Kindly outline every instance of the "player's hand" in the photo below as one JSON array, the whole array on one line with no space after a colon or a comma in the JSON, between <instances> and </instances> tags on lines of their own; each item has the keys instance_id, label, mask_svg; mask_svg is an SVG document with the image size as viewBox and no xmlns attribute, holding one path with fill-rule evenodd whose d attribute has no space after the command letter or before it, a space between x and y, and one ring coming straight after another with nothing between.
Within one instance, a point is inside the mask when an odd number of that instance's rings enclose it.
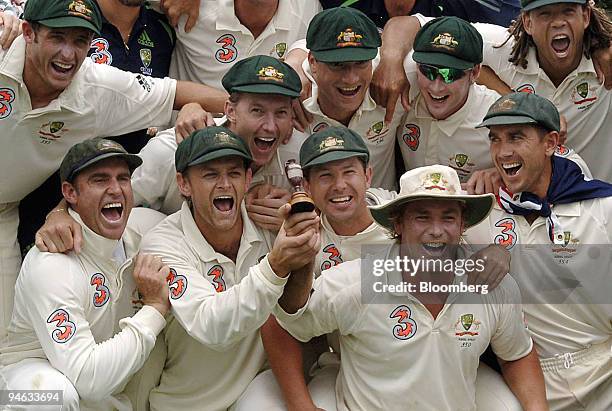
<instances>
[{"instance_id":1,"label":"player's hand","mask_svg":"<svg viewBox=\"0 0 612 411\"><path fill-rule=\"evenodd\" d=\"M595 69L599 82L603 84L607 90L612 90L612 43L608 48L604 48L596 50L592 52L592 57Z\"/></svg>"},{"instance_id":2,"label":"player's hand","mask_svg":"<svg viewBox=\"0 0 612 411\"><path fill-rule=\"evenodd\" d=\"M173 27L178 28L179 19L183 15L188 15L187 20L184 28L185 32L189 32L196 24L198 20L200 8L200 0L160 0L160 9L165 13L170 23Z\"/></svg>"},{"instance_id":3,"label":"player's hand","mask_svg":"<svg viewBox=\"0 0 612 411\"><path fill-rule=\"evenodd\" d=\"M410 111L410 106L409 95L410 85L407 79L403 66L402 60L388 59L384 60L382 58L380 63L373 74L372 81L370 87L370 93L376 103L386 108L384 121L389 125L392 121L398 99L400 99L403 107L405 111Z\"/></svg>"},{"instance_id":4,"label":"player's hand","mask_svg":"<svg viewBox=\"0 0 612 411\"><path fill-rule=\"evenodd\" d=\"M283 222L283 218L279 214L279 208L288 202L291 196L288 190L267 184L262 184L255 187L247 193L245 200L246 208L248 215L255 224L261 228L277 232L280 228Z\"/></svg>"},{"instance_id":5,"label":"player's hand","mask_svg":"<svg viewBox=\"0 0 612 411\"><path fill-rule=\"evenodd\" d=\"M43 226L39 229L35 235L35 244L40 251L54 253L65 253L74 250L77 254L80 253L83 242L82 235L82 228L68 213L64 208L50 211Z\"/></svg>"},{"instance_id":6,"label":"player's hand","mask_svg":"<svg viewBox=\"0 0 612 411\"><path fill-rule=\"evenodd\" d=\"M559 134L558 145L564 145L567 139L567 123L566 119L564 115L560 115L560 129Z\"/></svg>"},{"instance_id":7,"label":"player's hand","mask_svg":"<svg viewBox=\"0 0 612 411\"><path fill-rule=\"evenodd\" d=\"M481 194L492 193L498 196L499 187L502 186L503 182L499 173L496 168L489 168L491 169L478 170L473 172L468 182L461 186L470 194Z\"/></svg>"},{"instance_id":8,"label":"player's hand","mask_svg":"<svg viewBox=\"0 0 612 411\"><path fill-rule=\"evenodd\" d=\"M21 21L15 16L11 13L0 12L0 46L5 50L9 48L17 36L18 37L21 33Z\"/></svg>"},{"instance_id":9,"label":"player's hand","mask_svg":"<svg viewBox=\"0 0 612 411\"><path fill-rule=\"evenodd\" d=\"M164 316L170 308L168 283L166 279L170 270L168 266L163 264L162 259L157 256L145 254L138 254L134 260L134 264L133 277L141 297L143 304L149 305L158 310Z\"/></svg>"},{"instance_id":10,"label":"player's hand","mask_svg":"<svg viewBox=\"0 0 612 411\"><path fill-rule=\"evenodd\" d=\"M300 132L304 132L308 127L308 126L314 119L313 115L304 108L301 98L292 100L293 118L293 127ZM308 92L310 92L310 81L306 87L308 88ZM283 141L283 145L287 143L289 139L288 138ZM304 92L304 85L301 91ZM290 133L289 137L292 135Z\"/></svg>"},{"instance_id":11,"label":"player's hand","mask_svg":"<svg viewBox=\"0 0 612 411\"><path fill-rule=\"evenodd\" d=\"M510 269L510 265L511 257L509 252L502 246L494 244L487 247L473 254L469 259L476 260L481 259L484 263L484 270L480 272L478 270L474 270L468 273L468 284L488 285L488 291L491 291L497 287Z\"/></svg>"},{"instance_id":12,"label":"player's hand","mask_svg":"<svg viewBox=\"0 0 612 411\"><path fill-rule=\"evenodd\" d=\"M215 124L212 114L206 111L197 103L189 103L184 105L178 114L175 129L176 140L178 144L192 133L208 126L214 126Z\"/></svg>"},{"instance_id":13,"label":"player's hand","mask_svg":"<svg viewBox=\"0 0 612 411\"><path fill-rule=\"evenodd\" d=\"M319 230L320 218L314 211L301 213L290 214L290 204L285 204L279 210L280 215L284 218L284 222L277 236L272 249L268 255L268 260L274 272L280 277L285 277L292 271L310 264L320 250L320 235Z\"/></svg>"}]
</instances>

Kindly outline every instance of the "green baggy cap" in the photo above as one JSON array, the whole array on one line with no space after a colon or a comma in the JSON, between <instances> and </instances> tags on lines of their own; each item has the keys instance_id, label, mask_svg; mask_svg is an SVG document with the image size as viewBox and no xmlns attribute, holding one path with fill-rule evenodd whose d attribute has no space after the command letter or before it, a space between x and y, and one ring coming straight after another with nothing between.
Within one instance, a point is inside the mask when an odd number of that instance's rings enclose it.
<instances>
[{"instance_id":1,"label":"green baggy cap","mask_svg":"<svg viewBox=\"0 0 612 411\"><path fill-rule=\"evenodd\" d=\"M587 4L587 0L521 0L522 9L525 11L529 11L540 7L552 4L565 3L583 4L581 5Z\"/></svg>"},{"instance_id":2,"label":"green baggy cap","mask_svg":"<svg viewBox=\"0 0 612 411\"><path fill-rule=\"evenodd\" d=\"M369 161L369 151L362 137L351 129L344 127L328 127L309 136L303 143L300 149L300 163L303 169L337 160L353 157L361 157L367 164Z\"/></svg>"},{"instance_id":3,"label":"green baggy cap","mask_svg":"<svg viewBox=\"0 0 612 411\"><path fill-rule=\"evenodd\" d=\"M26 21L33 22L37 22L48 27L57 28L81 27L91 30L98 35L101 31L102 21L101 13L96 2L92 0L28 0L25 6L23 17Z\"/></svg>"},{"instance_id":4,"label":"green baggy cap","mask_svg":"<svg viewBox=\"0 0 612 411\"><path fill-rule=\"evenodd\" d=\"M241 92L261 94L276 94L289 96L293 98L300 96L301 90L301 82L299 76L291 66L273 57L262 55L257 55L242 60L233 65L226 74L222 77L222 84L228 93L237 92Z\"/></svg>"},{"instance_id":5,"label":"green baggy cap","mask_svg":"<svg viewBox=\"0 0 612 411\"><path fill-rule=\"evenodd\" d=\"M537 124L548 130L560 132L560 116L558 111L554 104L547 99L536 94L521 92L515 92L503 96L496 101L489 109L482 122L477 127L489 127L495 125L526 124Z\"/></svg>"}]
</instances>

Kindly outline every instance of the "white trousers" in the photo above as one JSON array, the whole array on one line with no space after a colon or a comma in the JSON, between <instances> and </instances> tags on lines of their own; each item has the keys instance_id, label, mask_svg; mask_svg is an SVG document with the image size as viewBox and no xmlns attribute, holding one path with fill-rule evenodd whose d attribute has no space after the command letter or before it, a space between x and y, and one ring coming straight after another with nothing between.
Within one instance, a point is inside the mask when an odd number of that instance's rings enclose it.
<instances>
[{"instance_id":1,"label":"white trousers","mask_svg":"<svg viewBox=\"0 0 612 411\"><path fill-rule=\"evenodd\" d=\"M14 203L0 204L0 347L3 345L7 335L7 329L10 322L14 303L15 285L20 268L21 262L21 255L19 245L17 239L17 234L19 222L18 202Z\"/></svg>"}]
</instances>

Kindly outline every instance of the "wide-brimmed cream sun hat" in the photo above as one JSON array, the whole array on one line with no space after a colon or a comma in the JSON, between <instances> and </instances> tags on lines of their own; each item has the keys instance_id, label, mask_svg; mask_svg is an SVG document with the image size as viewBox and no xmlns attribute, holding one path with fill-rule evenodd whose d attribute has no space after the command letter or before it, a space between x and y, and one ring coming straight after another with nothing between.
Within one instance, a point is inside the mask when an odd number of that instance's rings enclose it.
<instances>
[{"instance_id":1,"label":"wide-brimmed cream sun hat","mask_svg":"<svg viewBox=\"0 0 612 411\"><path fill-rule=\"evenodd\" d=\"M478 224L488 216L495 202L494 194L470 195L462 190L459 178L455 170L447 166L433 165L414 169L404 173L400 179L400 191L397 198L383 205L369 207L373 218L380 225L391 230L395 229L391 217L398 214L398 211L409 203L417 200L430 199L451 200L462 201L465 205L465 229Z\"/></svg>"}]
</instances>

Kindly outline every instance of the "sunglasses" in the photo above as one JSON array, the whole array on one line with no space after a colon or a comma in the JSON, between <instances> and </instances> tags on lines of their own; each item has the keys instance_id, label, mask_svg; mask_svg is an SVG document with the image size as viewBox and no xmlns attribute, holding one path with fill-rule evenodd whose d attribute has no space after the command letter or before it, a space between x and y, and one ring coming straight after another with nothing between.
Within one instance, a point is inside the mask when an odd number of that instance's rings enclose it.
<instances>
[{"instance_id":1,"label":"sunglasses","mask_svg":"<svg viewBox=\"0 0 612 411\"><path fill-rule=\"evenodd\" d=\"M461 79L469 70L463 70L452 68L442 68L425 64L418 64L418 69L427 79L431 81L435 81L438 76L441 76L445 84L449 84L457 80Z\"/></svg>"}]
</instances>

